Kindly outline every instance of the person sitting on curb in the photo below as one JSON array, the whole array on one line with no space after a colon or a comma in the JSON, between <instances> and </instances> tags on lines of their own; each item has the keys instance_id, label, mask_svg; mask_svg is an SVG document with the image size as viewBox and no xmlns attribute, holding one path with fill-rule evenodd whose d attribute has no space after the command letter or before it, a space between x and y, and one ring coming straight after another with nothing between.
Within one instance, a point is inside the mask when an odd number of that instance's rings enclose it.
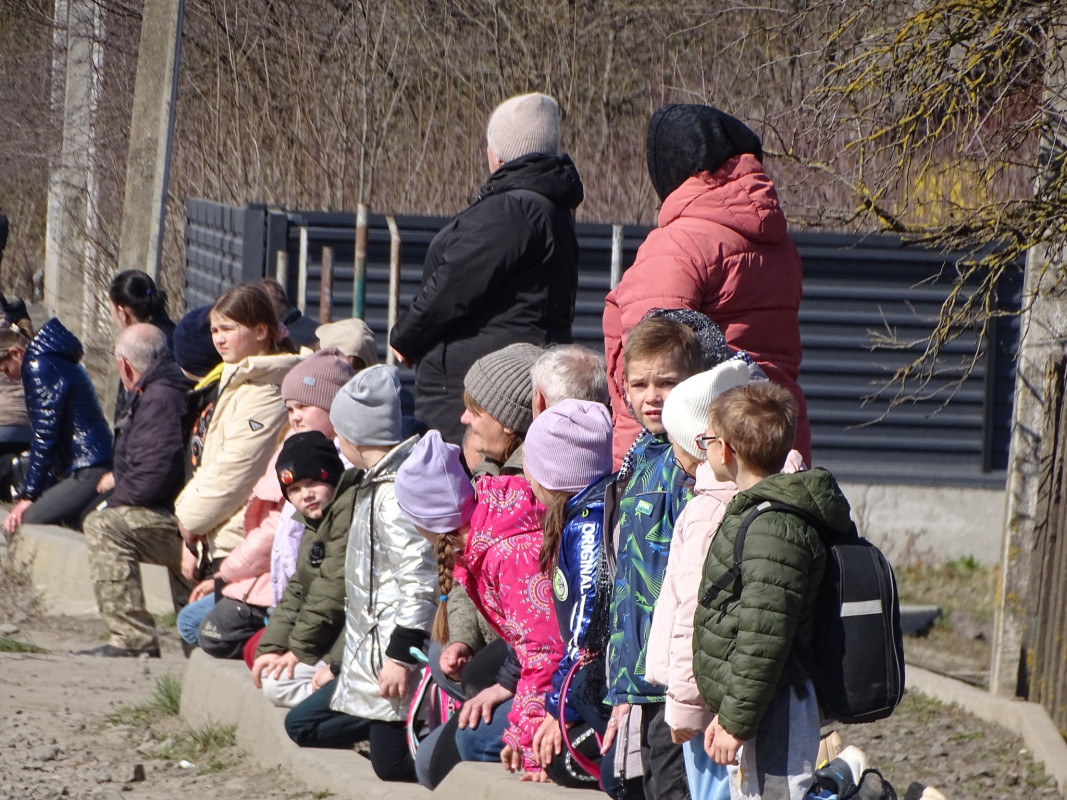
<instances>
[{"instance_id":1,"label":"person sitting on curb","mask_svg":"<svg viewBox=\"0 0 1067 800\"><path fill-rule=\"evenodd\" d=\"M314 679L319 667L327 666L333 675L340 669L344 641L345 597L345 559L352 499L357 481L355 471L345 471L335 447L320 431L307 431L290 436L283 444L276 462L277 478L288 499L294 504L305 525L295 571L280 601L272 612L259 644L252 668L253 681L275 706L288 707L296 706L319 687Z\"/></svg>"},{"instance_id":2,"label":"person sitting on curb","mask_svg":"<svg viewBox=\"0 0 1067 800\"><path fill-rule=\"evenodd\" d=\"M112 432L101 409L96 390L81 361L84 352L81 342L54 317L47 321L31 342L19 328L0 330L0 370L11 380L22 379L33 435L28 469L19 498L3 524L9 536L22 524L59 524L77 528L86 509L95 504L98 480L111 468Z\"/></svg>"},{"instance_id":3,"label":"person sitting on curb","mask_svg":"<svg viewBox=\"0 0 1067 800\"><path fill-rule=\"evenodd\" d=\"M159 657L159 643L154 619L145 606L140 570L142 562L167 566L176 607L183 605L191 584L181 576L182 543L173 512L174 502L184 482L184 447L181 421L189 382L169 354L164 333L151 324L137 323L124 329L115 343L115 364L130 399L117 426L112 491L104 507L89 513L83 524L89 554L90 570L99 609L111 635L108 643L80 654L111 657L147 655Z\"/></svg>"}]
</instances>

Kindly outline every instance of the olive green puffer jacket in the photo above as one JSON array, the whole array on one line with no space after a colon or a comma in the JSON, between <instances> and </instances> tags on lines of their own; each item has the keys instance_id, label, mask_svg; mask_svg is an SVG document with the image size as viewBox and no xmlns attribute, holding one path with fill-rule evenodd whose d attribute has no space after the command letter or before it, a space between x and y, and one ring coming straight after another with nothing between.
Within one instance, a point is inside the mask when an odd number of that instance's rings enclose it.
<instances>
[{"instance_id":1,"label":"olive green puffer jacket","mask_svg":"<svg viewBox=\"0 0 1067 800\"><path fill-rule=\"evenodd\" d=\"M761 514L751 525L746 536L741 567L741 579L725 589L705 607L698 603L694 621L694 671L701 696L724 728L742 741L752 738L777 688L800 678L787 665L796 635L809 646L816 621L813 616L816 596L825 571L826 550L817 531L799 516L774 511ZM831 474L822 468L804 472L772 475L736 495L728 506L705 561L698 597L702 599L713 582L733 565L735 536L748 511L766 500L789 503L824 521L826 532L845 534L853 528L849 505Z\"/></svg>"},{"instance_id":2,"label":"olive green puffer jacket","mask_svg":"<svg viewBox=\"0 0 1067 800\"><path fill-rule=\"evenodd\" d=\"M295 571L280 601L271 614L256 654L291 651L302 663L313 665L321 660L340 668L344 642L345 604L345 557L354 508L356 488L363 474L361 470L351 469L343 473L333 500L326 508L316 528L306 527L300 546Z\"/></svg>"}]
</instances>

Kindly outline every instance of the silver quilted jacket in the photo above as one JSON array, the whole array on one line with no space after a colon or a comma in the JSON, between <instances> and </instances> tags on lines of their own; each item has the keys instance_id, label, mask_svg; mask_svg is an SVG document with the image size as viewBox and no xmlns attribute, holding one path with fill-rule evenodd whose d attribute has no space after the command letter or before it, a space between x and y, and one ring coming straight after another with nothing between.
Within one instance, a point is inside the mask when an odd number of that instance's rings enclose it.
<instances>
[{"instance_id":1,"label":"silver quilted jacket","mask_svg":"<svg viewBox=\"0 0 1067 800\"><path fill-rule=\"evenodd\" d=\"M344 655L338 683L331 701L331 709L367 719L398 721L406 718L408 704L397 698L383 699L379 694L378 675L391 637L396 626L430 632L438 594L436 555L431 545L403 515L395 498L393 487L396 472L413 448L419 437L412 437L398 445L364 475L356 490L353 515L346 555L346 622ZM419 676L419 672L412 672L406 698L411 697Z\"/></svg>"}]
</instances>

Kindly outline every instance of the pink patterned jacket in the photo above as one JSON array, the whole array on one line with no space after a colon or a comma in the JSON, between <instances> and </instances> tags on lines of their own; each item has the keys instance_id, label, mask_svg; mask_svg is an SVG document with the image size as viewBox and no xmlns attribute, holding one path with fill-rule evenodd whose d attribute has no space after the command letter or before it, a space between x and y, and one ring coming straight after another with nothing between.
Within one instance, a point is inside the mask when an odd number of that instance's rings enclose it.
<instances>
[{"instance_id":1,"label":"pink patterned jacket","mask_svg":"<svg viewBox=\"0 0 1067 800\"><path fill-rule=\"evenodd\" d=\"M522 754L524 770L529 773L540 771L532 749L532 740L545 715L544 701L564 648L554 611L550 578L540 572L538 560L542 539L541 525L544 509L537 502L527 481L519 476L482 477L476 484L477 504L464 554L458 559L454 574L484 617L515 651L522 667L509 718L510 725L503 738L505 745Z\"/></svg>"}]
</instances>

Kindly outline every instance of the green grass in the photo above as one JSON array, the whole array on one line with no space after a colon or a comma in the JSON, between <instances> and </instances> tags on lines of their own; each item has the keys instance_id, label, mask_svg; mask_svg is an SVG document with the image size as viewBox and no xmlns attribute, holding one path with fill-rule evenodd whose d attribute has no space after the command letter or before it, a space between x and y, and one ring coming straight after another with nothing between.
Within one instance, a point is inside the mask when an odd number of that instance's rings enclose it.
<instances>
[{"instance_id":1,"label":"green grass","mask_svg":"<svg viewBox=\"0 0 1067 800\"><path fill-rule=\"evenodd\" d=\"M176 614L173 610L162 614L152 614L157 627L162 628L176 628Z\"/></svg>"},{"instance_id":2,"label":"green grass","mask_svg":"<svg viewBox=\"0 0 1067 800\"><path fill-rule=\"evenodd\" d=\"M4 636L0 636L0 652L7 653L32 653L47 654L51 651L33 644L14 639Z\"/></svg>"},{"instance_id":3,"label":"green grass","mask_svg":"<svg viewBox=\"0 0 1067 800\"><path fill-rule=\"evenodd\" d=\"M155 691L150 699L142 703L121 706L106 719L113 724L135 725L152 722L165 716L176 716L180 710L181 688L180 678L172 673L157 679Z\"/></svg>"},{"instance_id":4,"label":"green grass","mask_svg":"<svg viewBox=\"0 0 1067 800\"><path fill-rule=\"evenodd\" d=\"M220 750L234 746L236 742L236 726L231 724L210 723L199 728L191 729L174 736L167 746L159 751L158 757L169 760L186 760L193 761L203 754L215 754ZM225 767L220 760L220 766L213 766L213 761L203 769L216 771Z\"/></svg>"}]
</instances>

